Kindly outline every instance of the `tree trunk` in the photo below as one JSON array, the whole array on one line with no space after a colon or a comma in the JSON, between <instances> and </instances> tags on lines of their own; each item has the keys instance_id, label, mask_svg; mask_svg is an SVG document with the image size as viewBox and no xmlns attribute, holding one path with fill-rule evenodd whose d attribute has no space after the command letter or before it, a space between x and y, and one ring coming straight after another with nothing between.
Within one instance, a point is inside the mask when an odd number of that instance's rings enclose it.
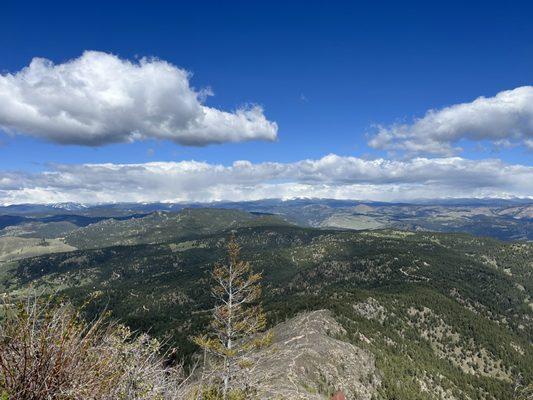
<instances>
[{"instance_id":1,"label":"tree trunk","mask_svg":"<svg viewBox=\"0 0 533 400\"><path fill-rule=\"evenodd\" d=\"M229 387L229 364L228 359L226 356L225 363L225 372L224 377L223 396L223 400L227 400L228 391Z\"/></svg>"}]
</instances>

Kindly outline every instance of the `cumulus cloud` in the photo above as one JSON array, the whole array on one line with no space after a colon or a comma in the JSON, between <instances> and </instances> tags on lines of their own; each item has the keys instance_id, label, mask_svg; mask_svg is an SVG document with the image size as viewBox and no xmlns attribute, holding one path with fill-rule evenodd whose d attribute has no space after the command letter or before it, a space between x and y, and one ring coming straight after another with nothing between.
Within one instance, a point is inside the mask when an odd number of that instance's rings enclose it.
<instances>
[{"instance_id":1,"label":"cumulus cloud","mask_svg":"<svg viewBox=\"0 0 533 400\"><path fill-rule=\"evenodd\" d=\"M331 154L319 159L285 163L270 162L254 164L248 161L237 161L228 166L194 161L168 162L153 162L141 164L97 164L57 165L52 169L40 173L0 172L0 203L9 204L15 203L84 202L107 202L128 201L137 202L166 201L181 202L227 200L253 200L269 198L317 197L347 199L382 200L386 201L444 197L531 197L533 193L533 167L506 164L498 160L470 160L458 157L438 158L434 159L416 158L408 161L368 160Z\"/></svg>"},{"instance_id":2,"label":"cumulus cloud","mask_svg":"<svg viewBox=\"0 0 533 400\"><path fill-rule=\"evenodd\" d=\"M533 149L533 86L523 86L513 90L503 91L492 97L480 97L469 103L458 104L438 110L429 110L424 117L415 120L410 124L396 124L387 127L379 126L378 131L369 141L370 146L375 148L395 151L399 150L412 154L430 154L449 155L457 153L461 150L456 144L462 139L474 141L489 141L495 144L503 143L520 144Z\"/></svg>"},{"instance_id":3,"label":"cumulus cloud","mask_svg":"<svg viewBox=\"0 0 533 400\"><path fill-rule=\"evenodd\" d=\"M249 106L229 112L206 106L203 101L211 94L209 90L197 91L190 86L190 73L164 61L151 58L144 58L137 62L121 59L114 55L95 51L86 51L78 58L56 65L46 59L35 57L27 67L13 74L0 74L0 129L15 134L26 134L63 144L73 144L93 146L151 138L170 140L183 145L201 146L216 143L256 140L275 140L277 136L277 124L266 119L261 106Z\"/></svg>"}]
</instances>

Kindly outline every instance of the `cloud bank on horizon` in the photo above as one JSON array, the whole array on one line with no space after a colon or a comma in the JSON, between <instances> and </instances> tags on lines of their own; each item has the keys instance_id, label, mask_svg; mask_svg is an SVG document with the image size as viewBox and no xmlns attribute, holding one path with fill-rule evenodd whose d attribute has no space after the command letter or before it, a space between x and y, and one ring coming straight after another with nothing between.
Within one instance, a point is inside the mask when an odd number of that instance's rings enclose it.
<instances>
[{"instance_id":1,"label":"cloud bank on horizon","mask_svg":"<svg viewBox=\"0 0 533 400\"><path fill-rule=\"evenodd\" d=\"M423 118L416 119L410 124L394 124L390 126L378 126L378 132L370 138L369 145L374 148L392 151L402 151L408 154L426 154L449 155L456 154L462 150L457 145L461 140L478 141L488 141L496 145L510 146L521 145L533 150L533 86L524 86L511 90L503 91L492 97L480 97L469 103L457 104L437 110L429 110Z\"/></svg>"},{"instance_id":2,"label":"cloud bank on horizon","mask_svg":"<svg viewBox=\"0 0 533 400\"><path fill-rule=\"evenodd\" d=\"M240 108L233 112L222 111L202 104L206 97L212 94L209 90L197 91L190 86L190 73L162 60L151 58L142 58L137 62L121 59L114 55L96 51L86 51L78 58L56 65L44 58L34 58L28 66L15 73L0 74L0 129L13 134L25 134L61 144L73 144L91 146L99 146L111 143L128 142L148 138L170 140L181 145L200 146L217 143L263 140L272 141L277 138L277 123L267 120L261 107L255 106Z\"/></svg>"},{"instance_id":3,"label":"cloud bank on horizon","mask_svg":"<svg viewBox=\"0 0 533 400\"><path fill-rule=\"evenodd\" d=\"M292 163L267 162L254 164L248 161L237 161L229 166L193 161L169 162L155 162L140 164L93 164L59 165L48 171L37 173L11 172L0 172L0 204L31 203L76 202L87 203L90 198L92 203L104 202L204 202L221 200L240 201L268 198L283 198L310 197L390 201L439 198L444 193L449 197L531 197L533 190L533 167L507 164L495 159L471 160L458 157L438 158L416 158L405 161L394 161L383 159L367 160L330 154L322 158L314 160L303 160Z\"/></svg>"}]
</instances>

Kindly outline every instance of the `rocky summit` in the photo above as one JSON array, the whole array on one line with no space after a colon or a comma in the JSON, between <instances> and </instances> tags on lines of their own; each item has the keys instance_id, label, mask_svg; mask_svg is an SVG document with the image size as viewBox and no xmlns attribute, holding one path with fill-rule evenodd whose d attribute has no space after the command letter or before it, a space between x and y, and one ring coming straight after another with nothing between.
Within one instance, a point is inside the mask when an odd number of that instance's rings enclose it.
<instances>
[{"instance_id":1,"label":"rocky summit","mask_svg":"<svg viewBox=\"0 0 533 400\"><path fill-rule=\"evenodd\" d=\"M348 399L370 400L381 381L380 375L375 365L374 357L370 352L343 340L347 332L333 317L329 310L319 310L300 314L272 328L273 340L272 344L251 355L254 366L253 371L246 371L247 378L260 399L300 399L313 400L330 399L337 391L342 391Z\"/></svg>"}]
</instances>

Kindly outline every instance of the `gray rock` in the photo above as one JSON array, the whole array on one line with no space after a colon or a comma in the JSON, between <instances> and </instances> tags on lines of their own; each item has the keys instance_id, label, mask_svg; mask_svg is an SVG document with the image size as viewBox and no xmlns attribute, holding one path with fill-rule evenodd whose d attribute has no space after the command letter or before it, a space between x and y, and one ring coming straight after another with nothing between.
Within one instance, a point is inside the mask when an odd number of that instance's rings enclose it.
<instances>
[{"instance_id":1,"label":"gray rock","mask_svg":"<svg viewBox=\"0 0 533 400\"><path fill-rule=\"evenodd\" d=\"M348 400L354 399L369 400L381 382L380 373L376 370L373 354L340 339L346 332L328 310L320 310L299 315L273 328L273 344L254 353L250 358L255 365L251 368L241 372L241 379L247 381L257 392L257 397L261 399L330 399L335 392L342 390Z\"/></svg>"}]
</instances>

